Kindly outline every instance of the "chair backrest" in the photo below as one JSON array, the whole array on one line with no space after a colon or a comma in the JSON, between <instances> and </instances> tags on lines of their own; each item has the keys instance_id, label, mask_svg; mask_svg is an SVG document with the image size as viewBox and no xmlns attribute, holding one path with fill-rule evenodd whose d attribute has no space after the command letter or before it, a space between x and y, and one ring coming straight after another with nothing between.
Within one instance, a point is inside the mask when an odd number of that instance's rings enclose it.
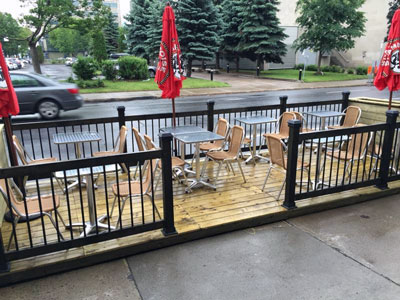
<instances>
[{"instance_id":1,"label":"chair backrest","mask_svg":"<svg viewBox=\"0 0 400 300\"><path fill-rule=\"evenodd\" d=\"M142 182L142 187L143 193L145 193L146 194L150 192L152 188L152 178L154 182L155 176L155 172L158 166L159 160L157 159L152 159L154 160L150 160L146 161L144 165L148 164L147 165L144 176L144 180Z\"/></svg>"},{"instance_id":2,"label":"chair backrest","mask_svg":"<svg viewBox=\"0 0 400 300\"><path fill-rule=\"evenodd\" d=\"M132 130L134 133L135 138L138 148L139 151L145 151L144 144L143 146L143 141L142 137L140 133L137 129L133 127Z\"/></svg>"},{"instance_id":3,"label":"chair backrest","mask_svg":"<svg viewBox=\"0 0 400 300\"><path fill-rule=\"evenodd\" d=\"M123 153L124 151L125 146L126 142L127 132L127 127L123 125L120 130L118 140L119 140L118 151L119 153ZM117 146L116 149L114 150L117 150Z\"/></svg>"},{"instance_id":4,"label":"chair backrest","mask_svg":"<svg viewBox=\"0 0 400 300\"><path fill-rule=\"evenodd\" d=\"M9 209L12 209L14 215L18 215L22 216L22 211L24 211L24 206L23 202L17 200L13 190L11 189L10 184L5 180L7 179L0 179L0 193L1 193L6 204ZM18 189L15 184L14 185L15 188ZM19 193L22 194L21 191L18 190ZM11 203L11 208L10 206Z\"/></svg>"},{"instance_id":5,"label":"chair backrest","mask_svg":"<svg viewBox=\"0 0 400 300\"><path fill-rule=\"evenodd\" d=\"M347 149L347 157L351 157L354 159L362 159L365 155L367 151L368 146L372 136L370 136L369 132L366 132L362 133L352 134ZM360 124L359 124L359 126L364 126Z\"/></svg>"},{"instance_id":6,"label":"chair backrest","mask_svg":"<svg viewBox=\"0 0 400 300\"><path fill-rule=\"evenodd\" d=\"M284 136L289 136L289 130L288 121L291 120L296 119L296 117L295 113L291 112L284 112L280 117L280 125L279 134L283 135Z\"/></svg>"},{"instance_id":7,"label":"chair backrest","mask_svg":"<svg viewBox=\"0 0 400 300\"><path fill-rule=\"evenodd\" d=\"M20 142L18 138L14 135L12 136L14 147L15 145L16 150L21 161L24 165L27 165L28 163L27 157L30 160L32 160L30 156L28 154L25 149Z\"/></svg>"},{"instance_id":8,"label":"chair backrest","mask_svg":"<svg viewBox=\"0 0 400 300\"><path fill-rule=\"evenodd\" d=\"M156 147L154 143L150 137L148 135L144 134L144 138L146 147L147 150L151 150L156 149Z\"/></svg>"},{"instance_id":9,"label":"chair backrest","mask_svg":"<svg viewBox=\"0 0 400 300\"><path fill-rule=\"evenodd\" d=\"M244 131L243 127L236 125L234 125L231 130L230 138L230 142L229 146L228 153L234 156L237 156L239 153L243 141L244 135Z\"/></svg>"},{"instance_id":10,"label":"chair backrest","mask_svg":"<svg viewBox=\"0 0 400 300\"><path fill-rule=\"evenodd\" d=\"M345 112L346 114L344 118L343 125L341 126L346 127L350 127L355 126L358 122L360 118L361 114L361 110L359 107L355 106L350 106L346 108Z\"/></svg>"},{"instance_id":11,"label":"chair backrest","mask_svg":"<svg viewBox=\"0 0 400 300\"><path fill-rule=\"evenodd\" d=\"M301 133L306 126L307 126L307 122L303 115L299 112L295 111L291 112L295 114L295 117L296 119L301 121L302 125L301 130L300 129Z\"/></svg>"},{"instance_id":12,"label":"chair backrest","mask_svg":"<svg viewBox=\"0 0 400 300\"><path fill-rule=\"evenodd\" d=\"M284 152L284 145L281 139L280 138L273 135L267 134L266 136L266 140L270 158L271 163L279 166L286 170L286 162Z\"/></svg>"},{"instance_id":13,"label":"chair backrest","mask_svg":"<svg viewBox=\"0 0 400 300\"><path fill-rule=\"evenodd\" d=\"M219 118L216 128L216 134L226 137L227 137L229 130L229 124L227 120L223 118ZM222 147L223 146L225 141L224 140L214 141L215 146L220 147Z\"/></svg>"}]
</instances>

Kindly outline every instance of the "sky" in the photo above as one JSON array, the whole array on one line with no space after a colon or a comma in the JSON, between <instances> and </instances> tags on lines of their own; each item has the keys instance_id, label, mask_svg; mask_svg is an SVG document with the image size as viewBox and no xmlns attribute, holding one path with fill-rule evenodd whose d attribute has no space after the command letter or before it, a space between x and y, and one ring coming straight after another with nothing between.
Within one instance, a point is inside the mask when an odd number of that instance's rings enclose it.
<instances>
[{"instance_id":1,"label":"sky","mask_svg":"<svg viewBox=\"0 0 400 300\"><path fill-rule=\"evenodd\" d=\"M21 8L21 4L20 1L16 0L0 0L0 11L3 12L7 12L11 14L15 19L21 18L21 14L26 13L28 12L28 8ZM122 19L124 23L124 21L123 17L127 14L129 13L130 5L130 0L120 0L120 7Z\"/></svg>"}]
</instances>

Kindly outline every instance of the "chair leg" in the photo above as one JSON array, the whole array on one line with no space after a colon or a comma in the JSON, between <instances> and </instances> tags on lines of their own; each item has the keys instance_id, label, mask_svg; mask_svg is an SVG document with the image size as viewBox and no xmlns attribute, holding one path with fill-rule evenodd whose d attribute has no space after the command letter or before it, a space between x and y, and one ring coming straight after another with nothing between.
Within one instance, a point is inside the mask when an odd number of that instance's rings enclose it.
<instances>
[{"instance_id":1,"label":"chair leg","mask_svg":"<svg viewBox=\"0 0 400 300\"><path fill-rule=\"evenodd\" d=\"M56 224L51 214L49 213L43 212L44 215L48 216L48 217L53 225L57 232L57 233L61 239L61 240L65 240L59 229Z\"/></svg>"},{"instance_id":2,"label":"chair leg","mask_svg":"<svg viewBox=\"0 0 400 300\"><path fill-rule=\"evenodd\" d=\"M286 183L286 179L282 184L281 188L277 197L276 200L279 200L280 197L284 187Z\"/></svg>"},{"instance_id":3,"label":"chair leg","mask_svg":"<svg viewBox=\"0 0 400 300\"><path fill-rule=\"evenodd\" d=\"M122 203L118 218L116 223L115 228L117 229L119 224L122 217L122 215L126 201L129 197L129 196L127 197L126 198L122 200Z\"/></svg>"},{"instance_id":4,"label":"chair leg","mask_svg":"<svg viewBox=\"0 0 400 300\"><path fill-rule=\"evenodd\" d=\"M263 192L265 188L265 186L266 184L270 175L272 168L272 166L270 166L265 179L264 182L262 189Z\"/></svg>"},{"instance_id":5,"label":"chair leg","mask_svg":"<svg viewBox=\"0 0 400 300\"><path fill-rule=\"evenodd\" d=\"M14 235L14 230L12 230L11 233L8 243L7 250L8 252L11 246L12 239ZM14 216L14 220L13 221L14 225L13 227L15 230L16 232L16 227L20 218L19 216L17 217Z\"/></svg>"},{"instance_id":6,"label":"chair leg","mask_svg":"<svg viewBox=\"0 0 400 300\"><path fill-rule=\"evenodd\" d=\"M246 179L243 171L241 165L240 161L237 159L236 160L238 164L239 168L239 169L242 175L244 181L246 184Z\"/></svg>"},{"instance_id":7,"label":"chair leg","mask_svg":"<svg viewBox=\"0 0 400 300\"><path fill-rule=\"evenodd\" d=\"M216 186L220 171L223 163L222 162L218 162L219 165L218 168L216 176L214 180L214 184L215 188L214 188L216 191Z\"/></svg>"},{"instance_id":8,"label":"chair leg","mask_svg":"<svg viewBox=\"0 0 400 300\"><path fill-rule=\"evenodd\" d=\"M62 217L59 211L57 210L59 209L54 210L56 211L56 213L60 219L65 228L67 227L65 222Z\"/></svg>"},{"instance_id":9,"label":"chair leg","mask_svg":"<svg viewBox=\"0 0 400 300\"><path fill-rule=\"evenodd\" d=\"M204 175L204 173L206 169L207 163L208 165L209 157L207 156L203 164L200 177L203 177Z\"/></svg>"}]
</instances>

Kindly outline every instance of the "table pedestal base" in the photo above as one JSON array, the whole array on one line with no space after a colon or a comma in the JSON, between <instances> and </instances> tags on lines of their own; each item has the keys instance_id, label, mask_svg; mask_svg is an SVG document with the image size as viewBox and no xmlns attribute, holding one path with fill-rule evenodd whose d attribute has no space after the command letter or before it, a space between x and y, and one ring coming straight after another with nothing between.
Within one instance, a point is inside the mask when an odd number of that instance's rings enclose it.
<instances>
[{"instance_id":1,"label":"table pedestal base","mask_svg":"<svg viewBox=\"0 0 400 300\"><path fill-rule=\"evenodd\" d=\"M67 229L71 229L75 227L80 227L78 228L84 227L84 231L81 233L80 237L84 237L86 233L86 236L91 234L95 232L96 230L96 224L94 224L90 222L86 222L84 223L76 223L70 224L66 226ZM98 222L97 225L98 230L108 230L109 228L114 231L115 227L113 226L108 227L108 226L109 225Z\"/></svg>"}]
</instances>

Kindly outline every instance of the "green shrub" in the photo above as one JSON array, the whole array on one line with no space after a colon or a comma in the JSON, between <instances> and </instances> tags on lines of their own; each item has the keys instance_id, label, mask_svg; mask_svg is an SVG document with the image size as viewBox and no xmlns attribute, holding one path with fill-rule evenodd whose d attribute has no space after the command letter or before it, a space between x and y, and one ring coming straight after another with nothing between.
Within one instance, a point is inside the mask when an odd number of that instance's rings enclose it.
<instances>
[{"instance_id":1,"label":"green shrub","mask_svg":"<svg viewBox=\"0 0 400 300\"><path fill-rule=\"evenodd\" d=\"M333 65L329 68L331 68L331 72L340 73L344 72L343 71L343 70L340 66L334 65Z\"/></svg>"},{"instance_id":2,"label":"green shrub","mask_svg":"<svg viewBox=\"0 0 400 300\"><path fill-rule=\"evenodd\" d=\"M99 78L95 80L83 80L79 79L76 83L79 87L80 88L98 88L103 87L105 86L104 81Z\"/></svg>"},{"instance_id":3,"label":"green shrub","mask_svg":"<svg viewBox=\"0 0 400 300\"><path fill-rule=\"evenodd\" d=\"M74 73L78 78L79 79L85 80L89 80L93 78L97 70L97 66L93 58L87 57L79 57L77 61L72 65L72 68Z\"/></svg>"},{"instance_id":4,"label":"green shrub","mask_svg":"<svg viewBox=\"0 0 400 300\"><path fill-rule=\"evenodd\" d=\"M120 57L118 60L119 68L118 73L121 77L122 78L126 80L142 80L147 79L149 74L148 71L147 61L145 59L137 57L131 56L123 56L125 57Z\"/></svg>"},{"instance_id":5,"label":"green shrub","mask_svg":"<svg viewBox=\"0 0 400 300\"><path fill-rule=\"evenodd\" d=\"M368 71L368 67L362 66L358 66L356 69L356 74L359 75L367 75Z\"/></svg>"},{"instance_id":6,"label":"green shrub","mask_svg":"<svg viewBox=\"0 0 400 300\"><path fill-rule=\"evenodd\" d=\"M347 74L353 74L356 72L352 69L348 69L347 72Z\"/></svg>"},{"instance_id":7,"label":"green shrub","mask_svg":"<svg viewBox=\"0 0 400 300\"><path fill-rule=\"evenodd\" d=\"M299 70L300 69L304 70L304 64L302 63L300 64L295 65L295 69Z\"/></svg>"},{"instance_id":8,"label":"green shrub","mask_svg":"<svg viewBox=\"0 0 400 300\"><path fill-rule=\"evenodd\" d=\"M111 60L104 60L102 64L102 73L108 81L109 80L115 80L118 72L116 66L116 62Z\"/></svg>"},{"instance_id":9,"label":"green shrub","mask_svg":"<svg viewBox=\"0 0 400 300\"><path fill-rule=\"evenodd\" d=\"M322 66L321 69L322 72L331 72L331 67L329 66Z\"/></svg>"},{"instance_id":10,"label":"green shrub","mask_svg":"<svg viewBox=\"0 0 400 300\"><path fill-rule=\"evenodd\" d=\"M308 65L306 67L307 72L308 71L317 71L318 69L319 68L315 65L312 64Z\"/></svg>"},{"instance_id":11,"label":"green shrub","mask_svg":"<svg viewBox=\"0 0 400 300\"><path fill-rule=\"evenodd\" d=\"M71 83L75 83L75 81L72 76L71 76L67 78L66 82Z\"/></svg>"}]
</instances>

